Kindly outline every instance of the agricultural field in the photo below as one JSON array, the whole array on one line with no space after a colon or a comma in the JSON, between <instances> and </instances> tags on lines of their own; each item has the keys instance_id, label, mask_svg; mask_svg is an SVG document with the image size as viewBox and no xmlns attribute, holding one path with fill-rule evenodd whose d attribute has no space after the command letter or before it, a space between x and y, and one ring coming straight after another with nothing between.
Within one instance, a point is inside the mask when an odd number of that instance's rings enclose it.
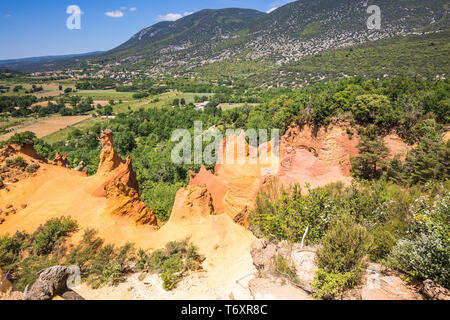
<instances>
[{"instance_id":1,"label":"agricultural field","mask_svg":"<svg viewBox=\"0 0 450 320\"><path fill-rule=\"evenodd\" d=\"M5 141L16 133L28 131L34 132L38 138L42 138L60 130L67 127L83 121L90 118L90 115L83 116L54 116L43 118L29 118L18 120L13 119L9 121L15 125L8 129L9 132L2 135L0 135L0 141ZM21 121L17 124L16 123L17 121Z\"/></svg>"}]
</instances>

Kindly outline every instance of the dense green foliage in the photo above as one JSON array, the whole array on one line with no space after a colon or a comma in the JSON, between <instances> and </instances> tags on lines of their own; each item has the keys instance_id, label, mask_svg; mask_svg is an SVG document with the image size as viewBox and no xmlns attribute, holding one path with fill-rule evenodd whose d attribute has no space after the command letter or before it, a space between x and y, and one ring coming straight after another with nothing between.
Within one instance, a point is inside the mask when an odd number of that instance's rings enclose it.
<instances>
[{"instance_id":1,"label":"dense green foliage","mask_svg":"<svg viewBox=\"0 0 450 320\"><path fill-rule=\"evenodd\" d=\"M408 274L414 279L433 279L449 289L450 282L450 192L447 190L437 197L433 203L427 203L424 199L420 199L413 205L414 217L414 223L409 226L409 237L405 239L400 240L387 258L387 264Z\"/></svg>"},{"instance_id":2,"label":"dense green foliage","mask_svg":"<svg viewBox=\"0 0 450 320\"><path fill-rule=\"evenodd\" d=\"M32 234L17 232L14 236L5 235L0 238L0 269L11 276L14 284L17 288L23 290L27 285L31 285L38 277L38 272L46 268L57 264L64 256L66 251L65 240L78 229L77 223L68 217L62 217L49 220Z\"/></svg>"},{"instance_id":3,"label":"dense green foliage","mask_svg":"<svg viewBox=\"0 0 450 320\"><path fill-rule=\"evenodd\" d=\"M317 252L316 259L319 270L314 281L315 297L320 298L329 299L338 297L345 290L352 287L359 282L361 274L363 270L363 259L366 253L366 232L364 227L359 226L351 216L345 215L334 218L332 224L322 241L322 245Z\"/></svg>"}]
</instances>

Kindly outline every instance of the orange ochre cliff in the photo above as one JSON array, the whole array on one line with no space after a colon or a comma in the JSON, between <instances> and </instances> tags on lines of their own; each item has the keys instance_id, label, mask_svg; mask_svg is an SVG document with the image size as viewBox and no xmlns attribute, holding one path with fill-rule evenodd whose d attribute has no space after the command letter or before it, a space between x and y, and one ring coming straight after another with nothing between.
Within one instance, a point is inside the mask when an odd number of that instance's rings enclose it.
<instances>
[{"instance_id":1,"label":"orange ochre cliff","mask_svg":"<svg viewBox=\"0 0 450 320\"><path fill-rule=\"evenodd\" d=\"M257 192L269 181L276 181L286 187L296 183L318 187L337 181L350 182L350 158L358 154L357 145L360 139L356 134L351 138L346 131L347 124L337 124L322 129L309 126L290 128L281 139L278 154L273 151L270 142L254 149L245 142L245 135L233 136L224 139L219 151L219 161L213 174L203 166L198 174L190 172L190 184L177 192L170 220L160 227L154 212L141 201L137 179L129 156L124 162L114 149L113 133L106 129L101 135L102 148L97 174L88 177L86 173L70 169L65 155L58 155L53 163L37 155L32 145L18 146L7 146L0 151L0 165L19 156L34 170L28 170L7 166L0 173L0 235L13 234L17 231L33 232L42 224L53 217L70 216L80 224L80 230L71 239L75 243L81 239L83 229L92 228L109 243L120 245L133 242L138 249L153 250L164 247L168 242L190 239L206 258L204 265L206 279L210 287L220 287L224 290L233 289L239 299L239 294L236 288L236 281L256 272L250 252L252 242L256 239L248 229L247 215L254 208ZM405 154L409 148L397 137L392 135L385 138L386 145L393 150L393 154ZM238 155L234 154L234 164L227 152L227 147L239 144L245 144L245 153ZM260 151L263 156L255 160Z\"/></svg>"}]
</instances>

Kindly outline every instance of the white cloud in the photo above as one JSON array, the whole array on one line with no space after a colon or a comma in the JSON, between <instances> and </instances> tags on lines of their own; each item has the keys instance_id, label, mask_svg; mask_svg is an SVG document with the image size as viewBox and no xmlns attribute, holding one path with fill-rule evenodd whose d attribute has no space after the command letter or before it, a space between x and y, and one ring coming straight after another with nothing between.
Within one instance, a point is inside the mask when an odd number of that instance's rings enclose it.
<instances>
[{"instance_id":1,"label":"white cloud","mask_svg":"<svg viewBox=\"0 0 450 320\"><path fill-rule=\"evenodd\" d=\"M133 12L137 10L137 8L135 7L131 7L129 10Z\"/></svg>"},{"instance_id":2,"label":"white cloud","mask_svg":"<svg viewBox=\"0 0 450 320\"><path fill-rule=\"evenodd\" d=\"M123 12L119 10L114 10L116 11L111 11L105 12L105 15L109 17L116 18L121 18L125 15L124 14Z\"/></svg>"},{"instance_id":3,"label":"white cloud","mask_svg":"<svg viewBox=\"0 0 450 320\"><path fill-rule=\"evenodd\" d=\"M269 13L270 13L282 6L283 6L288 3L293 2L293 0L277 0L270 3L270 9L266 12Z\"/></svg>"},{"instance_id":4,"label":"white cloud","mask_svg":"<svg viewBox=\"0 0 450 320\"><path fill-rule=\"evenodd\" d=\"M193 13L194 12L184 12L183 14L175 13L169 13L165 15L159 15L157 18L157 20L164 21L175 21L181 18L189 15Z\"/></svg>"}]
</instances>

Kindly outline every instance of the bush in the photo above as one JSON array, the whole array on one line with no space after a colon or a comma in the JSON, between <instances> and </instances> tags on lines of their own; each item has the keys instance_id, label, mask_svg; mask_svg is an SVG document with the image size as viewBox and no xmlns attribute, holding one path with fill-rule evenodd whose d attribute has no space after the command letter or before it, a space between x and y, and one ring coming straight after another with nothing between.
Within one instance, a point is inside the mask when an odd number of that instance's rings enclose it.
<instances>
[{"instance_id":1,"label":"bush","mask_svg":"<svg viewBox=\"0 0 450 320\"><path fill-rule=\"evenodd\" d=\"M297 276L295 265L282 255L281 254L277 254L272 258L272 262L274 266L274 270L276 275L286 279L294 283L299 283L299 280Z\"/></svg>"},{"instance_id":2,"label":"bush","mask_svg":"<svg viewBox=\"0 0 450 320\"><path fill-rule=\"evenodd\" d=\"M330 299L339 297L341 292L352 287L358 283L364 265L363 260L366 253L366 232L364 228L358 225L352 217L345 215L334 220L323 240L321 246L317 252L316 261L320 269L317 273L314 282L314 287L317 297Z\"/></svg>"},{"instance_id":3,"label":"bush","mask_svg":"<svg viewBox=\"0 0 450 320\"><path fill-rule=\"evenodd\" d=\"M18 263L20 260L20 253L25 246L24 239L17 235L10 237L7 235L0 237L0 270L13 275L18 268Z\"/></svg>"},{"instance_id":4,"label":"bush","mask_svg":"<svg viewBox=\"0 0 450 320\"><path fill-rule=\"evenodd\" d=\"M362 261L367 251L366 248L366 240L367 238L365 229L357 224L353 218L347 215L334 218L332 225L325 236L317 253L317 260L318 266L328 272L343 273L362 268Z\"/></svg>"},{"instance_id":5,"label":"bush","mask_svg":"<svg viewBox=\"0 0 450 320\"><path fill-rule=\"evenodd\" d=\"M32 144L35 139L36 139L36 135L32 132L28 131L26 132L16 133L6 142L10 144L15 144L21 146L25 145L26 144Z\"/></svg>"},{"instance_id":6,"label":"bush","mask_svg":"<svg viewBox=\"0 0 450 320\"><path fill-rule=\"evenodd\" d=\"M450 252L449 239L443 239L439 236L435 234L426 235L422 234L413 240L404 239L399 241L387 259L387 264L392 267L406 273L414 279L432 279L439 283L446 288L450 288Z\"/></svg>"},{"instance_id":7,"label":"bush","mask_svg":"<svg viewBox=\"0 0 450 320\"><path fill-rule=\"evenodd\" d=\"M163 288L168 291L174 289L177 285L189 271L196 271L201 269L201 263L203 259L198 253L197 248L191 244L190 245L187 240L179 242L171 242L166 245L165 249L156 251L149 257L141 250L138 255L139 257L137 263L139 270L144 270L150 273L159 273L161 278L163 281Z\"/></svg>"},{"instance_id":8,"label":"bush","mask_svg":"<svg viewBox=\"0 0 450 320\"><path fill-rule=\"evenodd\" d=\"M43 226L39 227L37 231L33 235L33 243L32 245L37 255L43 255L50 254L58 241L68 236L72 233L78 230L78 226L77 222L73 220L69 217L64 217L60 218L55 218L48 221Z\"/></svg>"},{"instance_id":9,"label":"bush","mask_svg":"<svg viewBox=\"0 0 450 320\"><path fill-rule=\"evenodd\" d=\"M339 213L340 209L336 200L333 195L333 188L340 186L333 185L327 188L321 188L310 190L308 196L302 195L301 190L299 186L294 186L289 192L277 189L276 183L272 183L265 191L258 194L256 208L249 216L252 231L254 231L256 235L268 238L270 240L288 240L292 242L300 242L308 225L310 226L310 232L308 236L308 240L313 243L318 243L322 238L328 228L330 220Z\"/></svg>"},{"instance_id":10,"label":"bush","mask_svg":"<svg viewBox=\"0 0 450 320\"><path fill-rule=\"evenodd\" d=\"M370 257L373 261L380 262L389 254L397 242L396 238L392 231L388 227L384 226L379 226L372 231L369 236L370 240L368 249L368 253Z\"/></svg>"},{"instance_id":11,"label":"bush","mask_svg":"<svg viewBox=\"0 0 450 320\"><path fill-rule=\"evenodd\" d=\"M88 229L84 231L82 239L78 245L70 252L66 258L66 264L71 265L75 265L79 266L82 273L82 275L88 275L89 272L90 262L93 261L96 255L99 250L103 245L104 241L100 238L96 236L97 231L93 229Z\"/></svg>"},{"instance_id":12,"label":"bush","mask_svg":"<svg viewBox=\"0 0 450 320\"><path fill-rule=\"evenodd\" d=\"M357 146L361 155L351 158L352 172L353 176L369 180L375 179L379 178L387 165L386 160L389 153L389 149L384 144L383 140L377 137L374 133L370 132L371 133L362 133L361 140Z\"/></svg>"},{"instance_id":13,"label":"bush","mask_svg":"<svg viewBox=\"0 0 450 320\"><path fill-rule=\"evenodd\" d=\"M128 243L121 247L117 248L111 244L103 246L104 240L96 236L97 230L89 229L84 231L83 238L77 247L75 247L67 257L66 264L79 266L83 277L92 288L98 288L104 285L110 284L115 285L123 281L127 272L127 262L134 258L134 248L132 244Z\"/></svg>"},{"instance_id":14,"label":"bush","mask_svg":"<svg viewBox=\"0 0 450 320\"><path fill-rule=\"evenodd\" d=\"M342 298L342 294L348 289L353 287L358 283L355 280L355 274L352 272L347 272L343 274L339 273L329 273L322 269L319 269L316 274L313 284L314 292L313 297L317 299L322 299L327 300L338 299Z\"/></svg>"}]
</instances>

